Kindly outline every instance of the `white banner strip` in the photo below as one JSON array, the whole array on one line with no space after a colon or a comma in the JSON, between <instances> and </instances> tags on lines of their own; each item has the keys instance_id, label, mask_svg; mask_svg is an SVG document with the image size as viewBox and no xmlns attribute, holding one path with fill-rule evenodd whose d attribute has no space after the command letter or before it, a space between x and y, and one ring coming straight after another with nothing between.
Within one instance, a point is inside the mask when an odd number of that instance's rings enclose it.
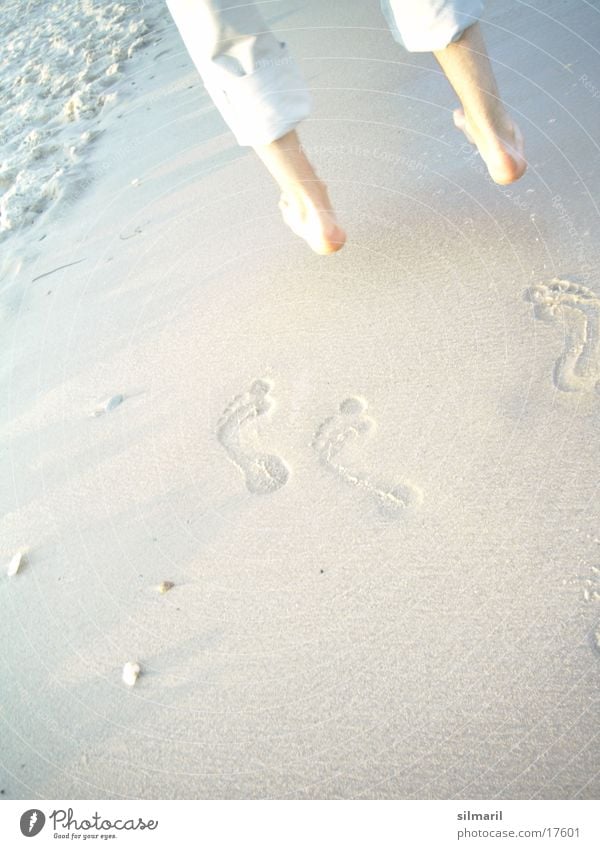
<instances>
[{"instance_id":1,"label":"white banner strip","mask_svg":"<svg viewBox=\"0 0 600 849\"><path fill-rule=\"evenodd\" d=\"M22 801L6 800L0 806L0 846L10 849L23 846L36 847L66 845L66 841L88 845L113 845L120 848L166 846L178 849L205 847L212 849L337 849L366 849L372 847L379 849L444 849L451 846L522 847L593 849L600 847L600 803L593 801L350 801L122 801Z\"/></svg>"}]
</instances>

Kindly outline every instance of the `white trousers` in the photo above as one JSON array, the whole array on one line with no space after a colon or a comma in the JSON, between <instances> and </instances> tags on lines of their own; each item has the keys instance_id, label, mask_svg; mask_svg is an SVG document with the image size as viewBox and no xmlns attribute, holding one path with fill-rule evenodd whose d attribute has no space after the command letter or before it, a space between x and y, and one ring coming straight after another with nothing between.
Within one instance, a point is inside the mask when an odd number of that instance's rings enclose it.
<instances>
[{"instance_id":1,"label":"white trousers","mask_svg":"<svg viewBox=\"0 0 600 849\"><path fill-rule=\"evenodd\" d=\"M296 127L310 113L310 97L305 82L285 43L279 41L268 28L255 5L244 0L165 0L188 51L212 99L240 145L258 146L270 143ZM483 0L381 0L381 6L394 38L411 52L438 51L458 39L467 28L478 20L482 13Z\"/></svg>"}]
</instances>

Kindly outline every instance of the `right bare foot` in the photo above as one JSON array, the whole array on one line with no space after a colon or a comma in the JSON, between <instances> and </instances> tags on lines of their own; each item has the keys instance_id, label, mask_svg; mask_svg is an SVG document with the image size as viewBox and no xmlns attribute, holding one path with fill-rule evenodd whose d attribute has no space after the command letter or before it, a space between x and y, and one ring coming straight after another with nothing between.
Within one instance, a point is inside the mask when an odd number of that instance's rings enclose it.
<instances>
[{"instance_id":1,"label":"right bare foot","mask_svg":"<svg viewBox=\"0 0 600 849\"><path fill-rule=\"evenodd\" d=\"M491 177L497 184L504 185L509 184L519 179L525 172L527 165L524 155L524 145L522 136L518 126L509 119L505 119L502 126L496 129L490 127L480 128L472 121L467 118L462 108L458 108L453 113L454 123L456 127L464 132L468 140L476 146L487 167Z\"/></svg>"},{"instance_id":2,"label":"right bare foot","mask_svg":"<svg viewBox=\"0 0 600 849\"><path fill-rule=\"evenodd\" d=\"M341 249L346 242L346 233L338 224L330 202L325 185L319 181L314 181L309 184L283 191L280 199L279 206L284 220L294 233L306 241L315 252L321 255L328 255Z\"/></svg>"}]
</instances>

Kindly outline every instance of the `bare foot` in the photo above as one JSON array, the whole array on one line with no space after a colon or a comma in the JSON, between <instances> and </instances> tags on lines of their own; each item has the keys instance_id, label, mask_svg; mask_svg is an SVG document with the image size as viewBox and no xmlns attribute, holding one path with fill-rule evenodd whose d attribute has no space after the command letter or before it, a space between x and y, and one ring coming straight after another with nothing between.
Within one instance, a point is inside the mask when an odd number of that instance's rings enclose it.
<instances>
[{"instance_id":1,"label":"bare foot","mask_svg":"<svg viewBox=\"0 0 600 849\"><path fill-rule=\"evenodd\" d=\"M453 117L455 126L464 132L468 140L477 147L481 156L486 164L491 177L495 182L501 185L509 184L519 179L525 172L527 165L524 155L524 145L521 133L517 125L508 119L506 124L499 131L490 127L480 128L467 118L462 108L454 110Z\"/></svg>"},{"instance_id":2,"label":"bare foot","mask_svg":"<svg viewBox=\"0 0 600 849\"><path fill-rule=\"evenodd\" d=\"M346 233L338 224L330 202L325 185L319 181L314 181L307 185L282 192L279 206L284 220L293 232L306 241L313 251L321 255L328 255L341 249L346 242Z\"/></svg>"}]
</instances>

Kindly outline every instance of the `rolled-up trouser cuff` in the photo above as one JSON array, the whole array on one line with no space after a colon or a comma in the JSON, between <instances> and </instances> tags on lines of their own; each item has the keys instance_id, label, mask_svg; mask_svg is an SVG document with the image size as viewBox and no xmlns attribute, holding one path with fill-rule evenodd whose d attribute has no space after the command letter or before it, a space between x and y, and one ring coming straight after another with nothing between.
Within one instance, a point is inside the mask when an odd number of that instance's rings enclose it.
<instances>
[{"instance_id":1,"label":"rolled-up trouser cuff","mask_svg":"<svg viewBox=\"0 0 600 849\"><path fill-rule=\"evenodd\" d=\"M460 38L464 31L479 20L483 12L483 0L381 0L381 6L394 38L410 52L433 52L443 49Z\"/></svg>"},{"instance_id":2,"label":"rolled-up trouser cuff","mask_svg":"<svg viewBox=\"0 0 600 849\"><path fill-rule=\"evenodd\" d=\"M277 52L263 60L263 64L250 73L239 76L207 70L203 76L205 87L240 145L253 147L268 144L289 132L309 115L311 106L310 96L299 69L284 43L277 42Z\"/></svg>"},{"instance_id":3,"label":"rolled-up trouser cuff","mask_svg":"<svg viewBox=\"0 0 600 849\"><path fill-rule=\"evenodd\" d=\"M237 0L167 0L167 5L188 51L212 99L240 145L258 146L268 144L291 130L309 114L311 105L308 91L299 69L284 43L280 42L268 28L254 3Z\"/></svg>"}]
</instances>

